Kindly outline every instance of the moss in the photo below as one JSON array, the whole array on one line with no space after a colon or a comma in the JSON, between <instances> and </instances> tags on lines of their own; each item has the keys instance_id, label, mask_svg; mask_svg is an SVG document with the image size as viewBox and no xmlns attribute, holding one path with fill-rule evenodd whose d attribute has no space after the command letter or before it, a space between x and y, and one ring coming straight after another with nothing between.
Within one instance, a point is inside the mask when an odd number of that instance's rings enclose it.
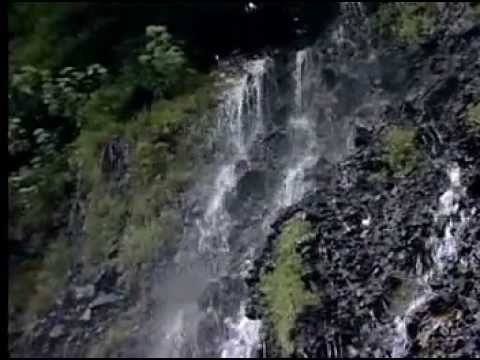
<instances>
[{"instance_id":1,"label":"moss","mask_svg":"<svg viewBox=\"0 0 480 360\"><path fill-rule=\"evenodd\" d=\"M273 326L275 337L282 349L282 352L286 355L290 354L293 350L293 343L291 339L290 333L294 326L297 317L305 305L318 303L318 299L315 295L306 290L301 278L302 272L302 263L300 255L296 251L296 242L306 235L310 232L310 224L305 221L297 219L291 219L283 228L280 236L277 241L274 253L274 259L275 267L273 271L262 273L259 286L264 296L264 307Z\"/></svg>"},{"instance_id":2,"label":"moss","mask_svg":"<svg viewBox=\"0 0 480 360\"><path fill-rule=\"evenodd\" d=\"M416 132L412 129L408 129L397 127L393 127L387 131L384 138L385 154L385 161L390 170L397 175L403 175L412 171L418 163L419 153L415 141Z\"/></svg>"},{"instance_id":3,"label":"moss","mask_svg":"<svg viewBox=\"0 0 480 360\"><path fill-rule=\"evenodd\" d=\"M466 120L467 124L472 127L476 127L476 128L480 127L480 102L475 105L473 105L469 106L467 113Z\"/></svg>"},{"instance_id":4,"label":"moss","mask_svg":"<svg viewBox=\"0 0 480 360\"><path fill-rule=\"evenodd\" d=\"M383 35L391 35L399 39L404 42L411 43L417 43L421 41L427 36L433 33L436 27L436 19L438 15L438 11L435 3L423 2L413 2L409 3L388 3L380 5L376 20L377 29Z\"/></svg>"}]
</instances>

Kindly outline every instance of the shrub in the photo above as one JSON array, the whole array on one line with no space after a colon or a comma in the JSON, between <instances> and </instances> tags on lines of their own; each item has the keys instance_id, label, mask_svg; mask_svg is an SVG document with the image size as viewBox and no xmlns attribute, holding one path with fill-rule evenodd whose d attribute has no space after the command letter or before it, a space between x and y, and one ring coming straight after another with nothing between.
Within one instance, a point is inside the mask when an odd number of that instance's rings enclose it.
<instances>
[{"instance_id":1,"label":"shrub","mask_svg":"<svg viewBox=\"0 0 480 360\"><path fill-rule=\"evenodd\" d=\"M305 305L317 303L318 299L311 293L306 290L301 278L302 272L302 263L300 255L296 251L296 242L306 235L310 232L310 224L305 221L297 219L291 219L283 228L280 236L277 241L274 251L274 257L275 267L273 271L261 274L260 285L260 289L264 295L264 304L269 318L273 325L275 336L285 355L290 354L293 350L293 344L290 335L291 330L294 326L297 317Z\"/></svg>"},{"instance_id":2,"label":"shrub","mask_svg":"<svg viewBox=\"0 0 480 360\"><path fill-rule=\"evenodd\" d=\"M138 57L140 65L135 75L137 83L155 92L157 97L163 97L173 91L187 74L193 70L188 70L186 58L182 50L177 46L172 43L171 35L167 32L166 27L150 25L146 29L146 36L148 41Z\"/></svg>"},{"instance_id":3,"label":"shrub","mask_svg":"<svg viewBox=\"0 0 480 360\"><path fill-rule=\"evenodd\" d=\"M416 135L415 130L395 127L389 129L385 135L384 141L385 149L385 161L392 172L396 174L404 174L413 170L417 163L418 157L418 152L415 141L415 137Z\"/></svg>"}]
</instances>

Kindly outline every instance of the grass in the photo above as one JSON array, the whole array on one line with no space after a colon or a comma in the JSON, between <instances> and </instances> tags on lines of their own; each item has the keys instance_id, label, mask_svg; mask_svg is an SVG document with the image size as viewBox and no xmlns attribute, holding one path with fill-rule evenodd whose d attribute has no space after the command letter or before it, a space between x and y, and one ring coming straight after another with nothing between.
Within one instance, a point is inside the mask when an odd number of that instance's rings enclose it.
<instances>
[{"instance_id":1,"label":"grass","mask_svg":"<svg viewBox=\"0 0 480 360\"><path fill-rule=\"evenodd\" d=\"M210 124L202 121L202 117L212 104L213 85L213 79L206 76L201 78L195 88L170 100L163 99L153 104L150 111L142 111L134 115L130 115L126 107L133 89L125 84L120 80L95 92L85 106L80 115L82 119L83 127L73 146L76 161L80 164L84 175L91 185L98 182L101 172L99 168L100 153L107 142L114 136L125 136L131 144L135 144L133 164L137 173L144 183L150 183L158 174L167 174L167 164L172 162L175 145L184 143L189 140L200 140L191 132L198 132L197 128L203 129ZM194 151L191 145L190 150Z\"/></svg>"},{"instance_id":2,"label":"grass","mask_svg":"<svg viewBox=\"0 0 480 360\"><path fill-rule=\"evenodd\" d=\"M302 263L300 255L296 251L296 242L306 235L311 231L309 222L297 219L293 219L283 226L281 235L278 239L274 253L275 269L270 272L262 273L260 281L260 289L264 295L264 304L269 318L273 325L275 336L285 356L293 353L293 344L290 333L294 326L297 317L305 305L314 304L318 302L318 298L313 294L306 290L301 278L302 272Z\"/></svg>"},{"instance_id":3,"label":"grass","mask_svg":"<svg viewBox=\"0 0 480 360\"><path fill-rule=\"evenodd\" d=\"M469 126L478 128L479 126L480 128L480 102L475 105L469 106L467 113L466 121Z\"/></svg>"},{"instance_id":4,"label":"grass","mask_svg":"<svg viewBox=\"0 0 480 360\"><path fill-rule=\"evenodd\" d=\"M158 218L150 218L147 223L139 225L131 225L127 231L125 236L122 242L119 257L120 263L125 266L134 266L142 264L147 264L158 258L161 250L174 244L181 234L181 229L179 219L176 213L172 211L167 211Z\"/></svg>"},{"instance_id":5,"label":"grass","mask_svg":"<svg viewBox=\"0 0 480 360\"><path fill-rule=\"evenodd\" d=\"M105 260L112 245L116 240L120 243L118 259L123 266L132 267L139 264L152 262L159 251L169 245L171 240L177 238L179 220L175 210L169 212L165 211L169 203L171 209L175 209L175 203L180 193L185 190L192 178L193 159L201 144L191 144L192 139L201 141L192 133L207 126L209 122L200 123L211 102L211 82L199 87L194 91L172 99L159 101L152 106L151 111L143 111L129 121L118 122L110 113L111 109L91 124L87 122L86 130L82 132L76 143L76 157L83 160L84 170L97 191L92 194L92 199L86 215L86 229L87 237L85 254L88 262L93 264ZM132 146L130 157L131 189L123 198L107 193L99 165L100 152L107 141L114 135L122 134ZM98 102L92 109L98 108L102 102Z\"/></svg>"},{"instance_id":6,"label":"grass","mask_svg":"<svg viewBox=\"0 0 480 360\"><path fill-rule=\"evenodd\" d=\"M85 225L86 234L85 251L85 259L88 264L96 264L106 260L110 249L114 242L118 240L122 233L127 214L127 201L119 196L109 193L109 191L101 187L93 194L86 214Z\"/></svg>"},{"instance_id":7,"label":"grass","mask_svg":"<svg viewBox=\"0 0 480 360\"><path fill-rule=\"evenodd\" d=\"M396 175L402 175L411 172L417 164L419 152L416 145L415 138L416 134L415 130L397 127L391 127L384 136L385 157L385 161L389 169Z\"/></svg>"},{"instance_id":8,"label":"grass","mask_svg":"<svg viewBox=\"0 0 480 360\"><path fill-rule=\"evenodd\" d=\"M168 208L165 203L165 191L163 182L152 184L141 192L139 191L131 200L129 204L130 214L129 212L128 225L120 245L120 250L118 259L121 265L125 267L134 267L141 264L148 264L156 260L162 251L173 247L181 235L181 220L176 208L172 207Z\"/></svg>"}]
</instances>

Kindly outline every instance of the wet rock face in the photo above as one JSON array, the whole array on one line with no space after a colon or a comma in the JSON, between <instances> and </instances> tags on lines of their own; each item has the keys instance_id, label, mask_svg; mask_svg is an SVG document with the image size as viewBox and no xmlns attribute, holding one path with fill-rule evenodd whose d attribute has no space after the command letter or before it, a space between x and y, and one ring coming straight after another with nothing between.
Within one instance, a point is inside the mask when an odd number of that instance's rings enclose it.
<instances>
[{"instance_id":1,"label":"wet rock face","mask_svg":"<svg viewBox=\"0 0 480 360\"><path fill-rule=\"evenodd\" d=\"M272 267L271 253L281 225L299 211L304 212L316 235L299 245L298 250L302 256L305 286L321 298L321 305L305 308L298 320L293 336L296 346L296 356L321 357L391 356L396 333L394 318L405 314L416 294L409 284L436 266L435 247L428 239L445 237L452 223L457 256L444 264L441 271L434 271L426 281L432 293L406 317L406 356L478 356L480 348L480 210L478 201L480 160L478 156L480 143L479 129L468 128L463 120L467 104L479 98L480 61L480 32L456 15L455 19L458 29L437 34L426 47L405 51L393 47L379 49L379 53L388 53L392 63L413 64L399 68L382 63L382 80L365 89L365 93L388 92L394 94L376 117L357 126L353 140L354 153L345 160L330 166L331 181L319 183L317 190L283 212L272 225L272 230L263 253L247 277L250 293L247 315L253 318L263 318L271 356L275 355L275 346L267 319L260 304L262 295L256 290L260 271ZM392 125L415 127L422 157L416 169L408 176L394 177L387 172L383 173L382 129ZM457 163L461 170L461 182L465 189L455 214L450 218L435 215L439 208L439 199L449 186L447 170L452 163ZM335 70L323 69L331 88L336 80ZM393 83L390 74L399 70L404 83Z\"/></svg>"}]
</instances>

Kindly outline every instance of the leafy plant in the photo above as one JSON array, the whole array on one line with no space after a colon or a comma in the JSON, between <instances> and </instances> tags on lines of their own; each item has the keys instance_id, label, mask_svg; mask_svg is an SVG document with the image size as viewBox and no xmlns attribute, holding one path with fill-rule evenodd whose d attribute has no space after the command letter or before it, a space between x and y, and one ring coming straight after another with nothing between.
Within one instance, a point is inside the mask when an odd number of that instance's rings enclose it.
<instances>
[{"instance_id":1,"label":"leafy plant","mask_svg":"<svg viewBox=\"0 0 480 360\"><path fill-rule=\"evenodd\" d=\"M147 42L143 50L138 56L138 60L140 64L140 74L135 74L136 78L140 80L140 84L154 91L157 98L162 97L180 83L183 77L190 71L187 67L187 62L183 51L177 46L173 44L171 35L167 31L166 26L159 26L151 25L146 28Z\"/></svg>"}]
</instances>

